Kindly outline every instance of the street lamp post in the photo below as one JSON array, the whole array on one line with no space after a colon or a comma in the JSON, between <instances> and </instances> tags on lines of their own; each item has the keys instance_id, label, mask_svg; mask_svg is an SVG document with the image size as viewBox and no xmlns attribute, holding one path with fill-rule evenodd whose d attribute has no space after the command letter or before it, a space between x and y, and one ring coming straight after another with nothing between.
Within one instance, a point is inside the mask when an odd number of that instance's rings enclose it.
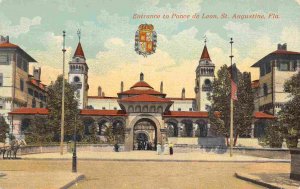
<instances>
[{"instance_id":1,"label":"street lamp post","mask_svg":"<svg viewBox=\"0 0 300 189\"><path fill-rule=\"evenodd\" d=\"M60 148L60 154L63 155L63 150L64 134L64 107L65 103L64 105L65 97L64 99L65 91L65 51L66 53L65 44L65 33L67 32L63 31L63 50L62 48L63 56L63 68L62 89L62 102L61 106L62 104L61 117L61 131Z\"/></svg>"},{"instance_id":2,"label":"street lamp post","mask_svg":"<svg viewBox=\"0 0 300 189\"><path fill-rule=\"evenodd\" d=\"M230 157L234 156L233 155L233 102L232 93L230 99ZM230 78L231 76L231 82L232 82L233 75L233 71L232 62L233 57L234 57L232 53L232 45L234 42L233 43L233 39L232 37L230 41L231 49L231 55L228 57L230 57L231 69L230 76L231 74ZM231 83L231 94L232 92L233 92L232 87L232 83Z\"/></svg>"},{"instance_id":3,"label":"street lamp post","mask_svg":"<svg viewBox=\"0 0 300 189\"><path fill-rule=\"evenodd\" d=\"M76 149L77 145L76 147L77 135L77 115L75 115L75 121L74 125L75 123L74 136L74 147L73 151L72 164L72 172L76 173L77 171L77 153Z\"/></svg>"}]
</instances>

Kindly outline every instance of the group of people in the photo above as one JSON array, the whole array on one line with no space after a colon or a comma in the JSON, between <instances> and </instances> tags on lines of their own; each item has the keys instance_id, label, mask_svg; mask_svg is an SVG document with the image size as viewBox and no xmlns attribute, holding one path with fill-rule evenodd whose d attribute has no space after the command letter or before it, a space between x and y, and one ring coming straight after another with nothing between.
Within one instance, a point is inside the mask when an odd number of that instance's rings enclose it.
<instances>
[{"instance_id":1,"label":"group of people","mask_svg":"<svg viewBox=\"0 0 300 189\"><path fill-rule=\"evenodd\" d=\"M148 141L142 140L138 140L136 144L135 149L140 150L153 150L155 147L151 141L150 142Z\"/></svg>"},{"instance_id":2,"label":"group of people","mask_svg":"<svg viewBox=\"0 0 300 189\"><path fill-rule=\"evenodd\" d=\"M166 143L162 146L159 142L157 145L157 154L159 155L163 154L167 155L165 154L173 155L173 144L171 143L167 144L169 143Z\"/></svg>"}]
</instances>

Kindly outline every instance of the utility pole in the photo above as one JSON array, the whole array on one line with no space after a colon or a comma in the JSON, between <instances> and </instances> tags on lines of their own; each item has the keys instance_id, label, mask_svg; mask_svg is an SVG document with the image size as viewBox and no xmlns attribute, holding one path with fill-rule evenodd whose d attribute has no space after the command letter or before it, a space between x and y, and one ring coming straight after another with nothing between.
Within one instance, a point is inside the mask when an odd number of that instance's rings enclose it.
<instances>
[{"instance_id":1,"label":"utility pole","mask_svg":"<svg viewBox=\"0 0 300 189\"><path fill-rule=\"evenodd\" d=\"M60 149L60 154L63 155L63 151L64 135L64 114L65 96L64 98L65 94L65 51L66 53L65 44L65 33L67 32L63 31L63 50L62 48L63 56L63 76L62 80L63 78L62 85L62 102L61 106L62 104L61 117L61 132Z\"/></svg>"},{"instance_id":2,"label":"utility pole","mask_svg":"<svg viewBox=\"0 0 300 189\"><path fill-rule=\"evenodd\" d=\"M230 96L230 157L234 156L233 155L232 150L233 152L233 102L232 93ZM231 82L231 94L233 90L232 89L233 70L232 67L232 60L234 56L232 54L232 47L233 43L233 39L232 37L230 42L231 48L231 55L228 57L230 57L231 69L231 74L230 72L231 76L230 80Z\"/></svg>"},{"instance_id":3,"label":"utility pole","mask_svg":"<svg viewBox=\"0 0 300 189\"><path fill-rule=\"evenodd\" d=\"M76 147L77 143L76 145L77 137L77 113L75 116L75 122L74 137L74 147L73 151L72 164L72 172L76 173L77 171L77 149L76 151L77 145Z\"/></svg>"}]
</instances>

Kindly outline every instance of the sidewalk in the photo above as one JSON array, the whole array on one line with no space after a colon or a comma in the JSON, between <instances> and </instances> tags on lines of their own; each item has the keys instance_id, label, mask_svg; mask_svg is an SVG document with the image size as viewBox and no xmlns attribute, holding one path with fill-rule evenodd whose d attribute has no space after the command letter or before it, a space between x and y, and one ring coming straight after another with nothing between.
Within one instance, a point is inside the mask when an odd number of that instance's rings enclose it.
<instances>
[{"instance_id":1,"label":"sidewalk","mask_svg":"<svg viewBox=\"0 0 300 189\"><path fill-rule=\"evenodd\" d=\"M235 175L237 178L250 182L257 184L264 187L278 189L299 189L300 187L300 181L296 181L289 178L289 174L287 173L248 173L236 172Z\"/></svg>"},{"instance_id":2,"label":"sidewalk","mask_svg":"<svg viewBox=\"0 0 300 189\"><path fill-rule=\"evenodd\" d=\"M176 153L172 155L157 155L155 151L142 151L120 152L93 152L89 151L85 152L80 151L82 152L77 152L77 158L80 160L91 160L114 161L165 161L188 162L192 162L196 161L203 162L259 162L278 162L289 163L291 160L281 159L272 159L259 157L234 154L231 158L228 153L221 154L213 153L194 152L186 153ZM63 156L58 153L43 153L41 154L35 154L21 155L22 159L32 159L30 160L39 159L44 159L48 160L55 159L67 160L72 158L72 153L65 153Z\"/></svg>"},{"instance_id":3,"label":"sidewalk","mask_svg":"<svg viewBox=\"0 0 300 189\"><path fill-rule=\"evenodd\" d=\"M0 177L0 189L18 189L22 188L27 189L45 189L43 188L52 189L63 189L68 188L80 180L84 179L84 175L83 175L79 173L74 173L63 171L57 172L59 171L51 172L37 172L33 170L32 172L16 170L14 171L2 171L0 172L6 175L2 177Z\"/></svg>"}]
</instances>

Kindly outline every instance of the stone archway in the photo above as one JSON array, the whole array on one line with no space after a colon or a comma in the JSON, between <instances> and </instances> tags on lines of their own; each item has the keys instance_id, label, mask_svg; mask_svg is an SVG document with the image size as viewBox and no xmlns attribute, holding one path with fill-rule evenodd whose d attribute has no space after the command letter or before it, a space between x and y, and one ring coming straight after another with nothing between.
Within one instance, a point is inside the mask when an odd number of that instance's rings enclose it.
<instances>
[{"instance_id":1,"label":"stone archway","mask_svg":"<svg viewBox=\"0 0 300 189\"><path fill-rule=\"evenodd\" d=\"M156 132L155 136L156 140L155 147L157 143L163 143L166 139L165 133L163 128L162 127L164 124L163 119L162 121L161 117L156 117L150 114L140 114L136 116L128 120L128 122L130 123L126 124L125 133L125 151L130 151L134 149L134 129L136 124L141 120L145 120L145 119L153 123L154 123Z\"/></svg>"},{"instance_id":2,"label":"stone archway","mask_svg":"<svg viewBox=\"0 0 300 189\"><path fill-rule=\"evenodd\" d=\"M157 141L157 128L154 122L150 119L146 118L142 118L136 122L133 128L133 150L152 150L156 149Z\"/></svg>"}]
</instances>

